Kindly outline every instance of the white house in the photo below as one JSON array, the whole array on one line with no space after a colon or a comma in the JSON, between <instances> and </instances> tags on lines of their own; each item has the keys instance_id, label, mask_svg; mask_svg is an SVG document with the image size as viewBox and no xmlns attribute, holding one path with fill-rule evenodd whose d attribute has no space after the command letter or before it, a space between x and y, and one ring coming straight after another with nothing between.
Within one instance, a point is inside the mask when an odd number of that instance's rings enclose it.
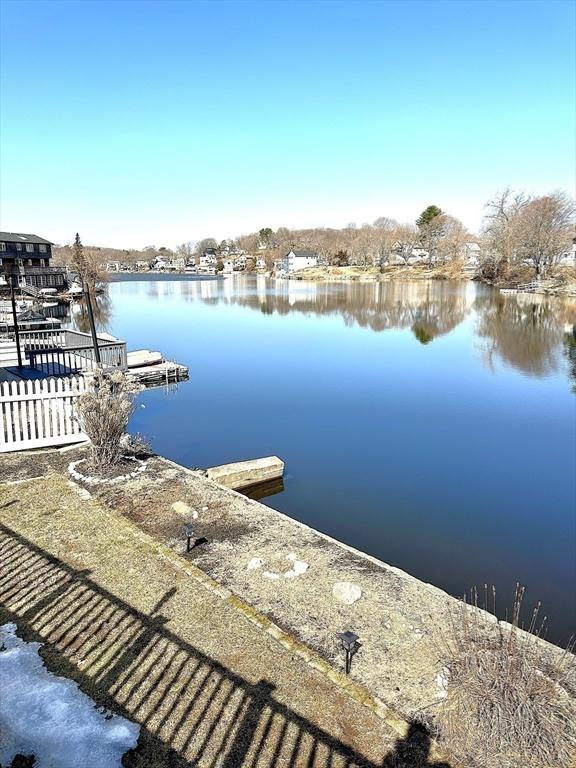
<instances>
[{"instance_id":1,"label":"white house","mask_svg":"<svg viewBox=\"0 0 576 768\"><path fill-rule=\"evenodd\" d=\"M266 262L264 258L260 257L256 259L256 269L260 271L267 269L266 268Z\"/></svg>"},{"instance_id":2,"label":"white house","mask_svg":"<svg viewBox=\"0 0 576 768\"><path fill-rule=\"evenodd\" d=\"M480 262L481 249L478 243L474 242L466 242L464 245L464 257L468 266L478 266Z\"/></svg>"},{"instance_id":3,"label":"white house","mask_svg":"<svg viewBox=\"0 0 576 768\"><path fill-rule=\"evenodd\" d=\"M229 258L223 260L223 273L226 274L232 274L234 270L234 263L233 259Z\"/></svg>"},{"instance_id":4,"label":"white house","mask_svg":"<svg viewBox=\"0 0 576 768\"><path fill-rule=\"evenodd\" d=\"M307 250L292 250L282 258L282 270L288 273L309 267L313 267L318 265L318 257L317 253Z\"/></svg>"},{"instance_id":5,"label":"white house","mask_svg":"<svg viewBox=\"0 0 576 768\"><path fill-rule=\"evenodd\" d=\"M205 251L200 257L200 262L198 266L198 272L205 274L212 275L216 274L216 268L218 261L216 254L209 251Z\"/></svg>"},{"instance_id":6,"label":"white house","mask_svg":"<svg viewBox=\"0 0 576 768\"><path fill-rule=\"evenodd\" d=\"M576 239L575 237L573 243L570 249L561 254L558 263L563 266L576 266Z\"/></svg>"}]
</instances>

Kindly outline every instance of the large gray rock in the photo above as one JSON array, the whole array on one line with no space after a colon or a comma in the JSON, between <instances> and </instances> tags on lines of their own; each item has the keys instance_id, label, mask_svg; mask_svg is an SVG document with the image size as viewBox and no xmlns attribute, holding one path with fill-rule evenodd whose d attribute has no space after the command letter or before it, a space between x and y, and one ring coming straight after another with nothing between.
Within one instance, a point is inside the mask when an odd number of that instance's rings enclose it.
<instances>
[{"instance_id":1,"label":"large gray rock","mask_svg":"<svg viewBox=\"0 0 576 768\"><path fill-rule=\"evenodd\" d=\"M335 600L346 605L351 605L357 601L362 595L362 590L356 585L350 582L337 582L333 588L332 593Z\"/></svg>"}]
</instances>

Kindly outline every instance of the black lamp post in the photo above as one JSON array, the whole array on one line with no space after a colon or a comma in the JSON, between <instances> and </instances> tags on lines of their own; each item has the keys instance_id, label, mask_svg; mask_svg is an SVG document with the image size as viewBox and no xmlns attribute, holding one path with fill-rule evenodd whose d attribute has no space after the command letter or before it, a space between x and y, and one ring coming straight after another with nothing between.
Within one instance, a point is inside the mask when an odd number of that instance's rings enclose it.
<instances>
[{"instance_id":1,"label":"black lamp post","mask_svg":"<svg viewBox=\"0 0 576 768\"><path fill-rule=\"evenodd\" d=\"M192 538L194 535L194 528L192 524L193 523L189 523L184 526L184 534L187 540L186 551L187 553L191 551L192 547L191 542Z\"/></svg>"},{"instance_id":2,"label":"black lamp post","mask_svg":"<svg viewBox=\"0 0 576 768\"><path fill-rule=\"evenodd\" d=\"M91 300L90 290L86 288L86 284L84 280L82 280L82 284L83 294L86 304L92 339L96 365L100 366L101 362L100 351L98 344L97 334L95 325L92 305Z\"/></svg>"},{"instance_id":3,"label":"black lamp post","mask_svg":"<svg viewBox=\"0 0 576 768\"><path fill-rule=\"evenodd\" d=\"M11 302L16 345L17 349L18 368L22 368L22 356L20 344L19 328L18 327L17 314L15 298L15 284L17 280L17 275L16 266L14 266L11 272L10 277Z\"/></svg>"},{"instance_id":4,"label":"black lamp post","mask_svg":"<svg viewBox=\"0 0 576 768\"><path fill-rule=\"evenodd\" d=\"M352 656L358 651L361 646L359 642L359 637L351 631L348 630L341 633L337 633L337 637L339 638L341 645L345 652L345 671L347 675L350 673Z\"/></svg>"}]
</instances>

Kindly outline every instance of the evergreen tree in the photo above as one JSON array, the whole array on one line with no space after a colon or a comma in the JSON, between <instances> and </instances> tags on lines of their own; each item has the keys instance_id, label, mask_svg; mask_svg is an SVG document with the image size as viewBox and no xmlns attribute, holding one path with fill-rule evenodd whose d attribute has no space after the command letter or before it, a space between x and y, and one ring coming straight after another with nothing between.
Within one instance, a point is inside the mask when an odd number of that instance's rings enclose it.
<instances>
[{"instance_id":1,"label":"evergreen tree","mask_svg":"<svg viewBox=\"0 0 576 768\"><path fill-rule=\"evenodd\" d=\"M78 277L81 282L85 279L85 275L86 267L83 249L79 233L76 233L73 248L73 265Z\"/></svg>"},{"instance_id":2,"label":"evergreen tree","mask_svg":"<svg viewBox=\"0 0 576 768\"><path fill-rule=\"evenodd\" d=\"M430 205L424 210L416 221L417 226L421 229L426 228L434 218L438 216L443 214L443 212L438 206L434 205Z\"/></svg>"}]
</instances>

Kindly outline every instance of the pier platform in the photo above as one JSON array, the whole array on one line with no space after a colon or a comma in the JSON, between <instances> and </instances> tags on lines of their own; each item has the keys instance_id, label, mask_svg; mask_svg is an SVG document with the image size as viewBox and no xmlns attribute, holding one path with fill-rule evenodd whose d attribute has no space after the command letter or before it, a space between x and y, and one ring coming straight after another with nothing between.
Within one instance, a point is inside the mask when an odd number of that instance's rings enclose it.
<instances>
[{"instance_id":1,"label":"pier platform","mask_svg":"<svg viewBox=\"0 0 576 768\"><path fill-rule=\"evenodd\" d=\"M148 350L136 350L127 353L128 377L134 381L146 387L160 386L181 381L188 380L189 370L187 366L165 359L161 353Z\"/></svg>"}]
</instances>

